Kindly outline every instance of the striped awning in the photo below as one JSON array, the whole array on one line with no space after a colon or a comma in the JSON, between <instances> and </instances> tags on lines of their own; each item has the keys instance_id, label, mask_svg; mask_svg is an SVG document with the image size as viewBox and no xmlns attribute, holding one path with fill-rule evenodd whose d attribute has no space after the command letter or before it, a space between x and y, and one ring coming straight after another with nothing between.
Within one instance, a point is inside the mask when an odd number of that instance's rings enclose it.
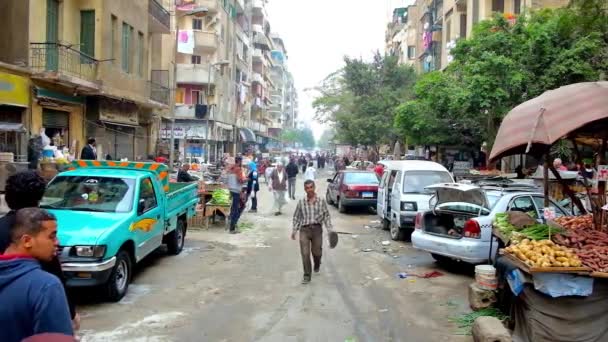
<instances>
[{"instance_id":1,"label":"striped awning","mask_svg":"<svg viewBox=\"0 0 608 342\"><path fill-rule=\"evenodd\" d=\"M512 109L503 120L495 140L490 157L491 161L509 155L523 153L539 156L547 152L551 145L560 139L574 132L584 135L602 131L606 128L598 121L608 118L608 81L588 82L572 84L549 91Z\"/></svg>"}]
</instances>

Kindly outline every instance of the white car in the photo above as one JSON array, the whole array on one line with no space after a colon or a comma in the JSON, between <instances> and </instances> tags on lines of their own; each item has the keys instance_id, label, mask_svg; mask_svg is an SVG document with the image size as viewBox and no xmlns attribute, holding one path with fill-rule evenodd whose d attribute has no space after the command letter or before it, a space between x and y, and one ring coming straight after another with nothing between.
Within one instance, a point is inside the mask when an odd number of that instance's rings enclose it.
<instances>
[{"instance_id":1,"label":"white car","mask_svg":"<svg viewBox=\"0 0 608 342\"><path fill-rule=\"evenodd\" d=\"M520 211L528 213L539 221L542 216L544 205L544 195L531 187L506 188L493 186L486 186L480 187L473 185L454 183L445 183L426 187L436 193L430 202L435 202L427 212L419 212L416 217L415 226L411 241L414 248L431 253L436 261L456 260L474 264L483 263L491 259L490 255L494 256L498 247L498 241L492 237L492 224L496 214L511 211ZM555 211L557 216L569 215L568 211L551 200L550 205ZM490 253L491 238L492 242L492 253Z\"/></svg>"}]
</instances>

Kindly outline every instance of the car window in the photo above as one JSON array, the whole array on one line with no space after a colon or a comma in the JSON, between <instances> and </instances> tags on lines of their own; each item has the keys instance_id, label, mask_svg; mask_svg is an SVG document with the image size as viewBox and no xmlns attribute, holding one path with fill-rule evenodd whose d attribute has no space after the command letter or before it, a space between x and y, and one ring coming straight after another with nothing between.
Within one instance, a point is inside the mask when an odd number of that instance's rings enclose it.
<instances>
[{"instance_id":1,"label":"car window","mask_svg":"<svg viewBox=\"0 0 608 342\"><path fill-rule=\"evenodd\" d=\"M556 217L567 216L567 214L559 207L552 201L550 201L549 207L554 209L555 211ZM545 207L544 202L544 197L538 196L534 196L534 201L537 207L539 212L541 212L544 208Z\"/></svg>"},{"instance_id":2,"label":"car window","mask_svg":"<svg viewBox=\"0 0 608 342\"><path fill-rule=\"evenodd\" d=\"M344 184L378 184L379 182L378 178L376 174L371 172L349 172L345 174Z\"/></svg>"},{"instance_id":3,"label":"car window","mask_svg":"<svg viewBox=\"0 0 608 342\"><path fill-rule=\"evenodd\" d=\"M388 171L384 171L381 179L380 186L382 188L384 188L386 184L389 172Z\"/></svg>"},{"instance_id":4,"label":"car window","mask_svg":"<svg viewBox=\"0 0 608 342\"><path fill-rule=\"evenodd\" d=\"M139 201L143 200L144 206L144 213L156 207L157 205L157 201L154 190L153 184L150 178L146 178L141 181L140 186L140 192Z\"/></svg>"},{"instance_id":5,"label":"car window","mask_svg":"<svg viewBox=\"0 0 608 342\"><path fill-rule=\"evenodd\" d=\"M389 178L388 184L388 188L391 189L392 189L393 185L394 184L397 173L397 171L391 171Z\"/></svg>"},{"instance_id":6,"label":"car window","mask_svg":"<svg viewBox=\"0 0 608 342\"><path fill-rule=\"evenodd\" d=\"M539 218L535 205L532 200L531 196L519 196L512 200L508 210L513 211L520 211L528 214L535 219Z\"/></svg>"},{"instance_id":7,"label":"car window","mask_svg":"<svg viewBox=\"0 0 608 342\"><path fill-rule=\"evenodd\" d=\"M486 193L486 195L488 202L489 208L492 209L496 204L500 198L500 196L496 195L491 195Z\"/></svg>"},{"instance_id":8,"label":"car window","mask_svg":"<svg viewBox=\"0 0 608 342\"><path fill-rule=\"evenodd\" d=\"M449 173L444 171L427 171L421 170L417 171L406 171L403 184L403 193L428 193L429 191L425 189L426 187L434 184L445 183L452 183L453 181Z\"/></svg>"}]
</instances>

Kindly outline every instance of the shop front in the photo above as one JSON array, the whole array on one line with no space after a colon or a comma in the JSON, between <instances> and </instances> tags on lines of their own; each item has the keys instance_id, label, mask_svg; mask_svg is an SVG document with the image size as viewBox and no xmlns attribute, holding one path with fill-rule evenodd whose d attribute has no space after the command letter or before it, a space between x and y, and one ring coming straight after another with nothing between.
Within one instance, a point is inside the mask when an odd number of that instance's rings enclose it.
<instances>
[{"instance_id":1,"label":"shop front","mask_svg":"<svg viewBox=\"0 0 608 342\"><path fill-rule=\"evenodd\" d=\"M29 81L27 78L9 73L0 72L0 152L7 152L11 153L19 159L24 159L24 157L19 157L26 155L25 131L26 113L30 103Z\"/></svg>"}]
</instances>

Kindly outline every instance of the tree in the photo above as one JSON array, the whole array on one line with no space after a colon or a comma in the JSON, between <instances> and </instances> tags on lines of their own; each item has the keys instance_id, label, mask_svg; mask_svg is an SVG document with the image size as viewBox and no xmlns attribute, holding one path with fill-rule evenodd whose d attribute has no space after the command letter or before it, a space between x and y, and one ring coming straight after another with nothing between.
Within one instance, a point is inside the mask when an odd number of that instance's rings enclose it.
<instances>
[{"instance_id":1,"label":"tree","mask_svg":"<svg viewBox=\"0 0 608 342\"><path fill-rule=\"evenodd\" d=\"M318 142L317 146L322 149L328 149L332 143L335 137L335 130L332 128L328 129L325 129L322 134Z\"/></svg>"},{"instance_id":2,"label":"tree","mask_svg":"<svg viewBox=\"0 0 608 342\"><path fill-rule=\"evenodd\" d=\"M396 106L411 97L411 90L415 80L415 73L412 67L400 65L394 56L382 56L377 52L371 62L347 57L344 58L345 65L342 69L329 75L320 86L315 89L319 94L313 103L316 113L316 119L322 122L328 122L334 124L337 140L354 145L365 145L377 151L379 144L395 142L399 132L393 127L394 113Z\"/></svg>"},{"instance_id":3,"label":"tree","mask_svg":"<svg viewBox=\"0 0 608 342\"><path fill-rule=\"evenodd\" d=\"M304 148L314 148L315 142L314 136L310 128L304 128L302 129L288 129L282 132L281 136L281 140L286 143L291 143L289 144L297 143L301 144Z\"/></svg>"}]
</instances>

